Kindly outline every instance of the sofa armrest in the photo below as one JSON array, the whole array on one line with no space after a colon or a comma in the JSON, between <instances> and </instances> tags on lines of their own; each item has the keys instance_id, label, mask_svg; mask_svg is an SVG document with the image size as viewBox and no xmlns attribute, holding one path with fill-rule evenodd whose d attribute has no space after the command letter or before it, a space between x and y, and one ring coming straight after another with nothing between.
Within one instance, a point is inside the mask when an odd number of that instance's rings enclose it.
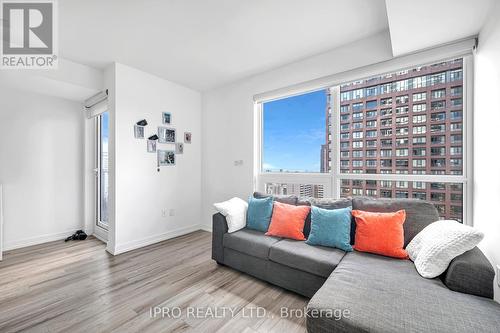
<instances>
[{"instance_id":1,"label":"sofa armrest","mask_svg":"<svg viewBox=\"0 0 500 333\"><path fill-rule=\"evenodd\" d=\"M441 275L441 278L446 286L452 290L460 292L489 298L493 298L493 288L495 272L491 264L479 248L476 247L471 250L466 252L452 260L446 272Z\"/></svg>"},{"instance_id":2,"label":"sofa armrest","mask_svg":"<svg viewBox=\"0 0 500 333\"><path fill-rule=\"evenodd\" d=\"M213 215L212 238L212 259L220 263L224 263L224 257L223 240L224 234L228 232L228 229L226 219L222 214L218 213Z\"/></svg>"}]
</instances>

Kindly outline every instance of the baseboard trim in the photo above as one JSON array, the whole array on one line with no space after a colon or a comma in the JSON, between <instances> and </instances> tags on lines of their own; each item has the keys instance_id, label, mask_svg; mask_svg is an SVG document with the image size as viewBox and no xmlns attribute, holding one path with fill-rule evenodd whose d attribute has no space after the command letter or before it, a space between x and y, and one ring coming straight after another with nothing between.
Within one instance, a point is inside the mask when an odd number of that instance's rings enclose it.
<instances>
[{"instance_id":1,"label":"baseboard trim","mask_svg":"<svg viewBox=\"0 0 500 333\"><path fill-rule=\"evenodd\" d=\"M45 243L55 241L62 240L73 234L77 229L73 229L66 231L57 233L49 234L18 240L13 241L5 243L3 251L7 251L21 248Z\"/></svg>"},{"instance_id":2,"label":"baseboard trim","mask_svg":"<svg viewBox=\"0 0 500 333\"><path fill-rule=\"evenodd\" d=\"M210 225L211 226L204 225L200 225L200 230L206 231L208 232L212 232L212 226Z\"/></svg>"},{"instance_id":3,"label":"baseboard trim","mask_svg":"<svg viewBox=\"0 0 500 333\"><path fill-rule=\"evenodd\" d=\"M201 225L192 226L181 228L158 235L153 236L129 242L123 244L119 244L115 245L114 249L107 249L107 251L114 255L122 254L123 253L137 249L150 245L170 239L176 237L184 235L201 229Z\"/></svg>"},{"instance_id":4,"label":"baseboard trim","mask_svg":"<svg viewBox=\"0 0 500 333\"><path fill-rule=\"evenodd\" d=\"M181 228L158 235L117 245L114 249L107 248L107 251L114 255L123 253L146 246L180 236L199 230L212 232L212 228L205 225L195 225L190 227ZM3 251L8 251L26 247L64 239L74 233L76 229L72 229L67 231L39 236L4 243ZM106 243L108 241L95 232L92 234L97 238Z\"/></svg>"},{"instance_id":5,"label":"baseboard trim","mask_svg":"<svg viewBox=\"0 0 500 333\"><path fill-rule=\"evenodd\" d=\"M107 243L108 235L108 231L98 226L94 226L94 230L93 235L95 237L101 241L105 243Z\"/></svg>"}]
</instances>

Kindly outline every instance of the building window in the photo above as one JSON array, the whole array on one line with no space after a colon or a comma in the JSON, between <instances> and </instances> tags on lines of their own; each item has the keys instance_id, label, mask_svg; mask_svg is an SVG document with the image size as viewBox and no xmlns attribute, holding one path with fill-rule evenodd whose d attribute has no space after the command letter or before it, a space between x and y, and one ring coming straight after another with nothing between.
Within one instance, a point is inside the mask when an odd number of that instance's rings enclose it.
<instances>
[{"instance_id":1,"label":"building window","mask_svg":"<svg viewBox=\"0 0 500 333\"><path fill-rule=\"evenodd\" d=\"M462 129L462 123L452 123L450 126L450 130L453 131L461 131Z\"/></svg>"},{"instance_id":2,"label":"building window","mask_svg":"<svg viewBox=\"0 0 500 333\"><path fill-rule=\"evenodd\" d=\"M462 86L456 86L451 88L451 95L454 96L458 96L462 94Z\"/></svg>"},{"instance_id":3,"label":"building window","mask_svg":"<svg viewBox=\"0 0 500 333\"><path fill-rule=\"evenodd\" d=\"M413 137L412 142L414 146L421 145L425 145L427 142L427 138L424 136L415 136L417 137Z\"/></svg>"},{"instance_id":4,"label":"building window","mask_svg":"<svg viewBox=\"0 0 500 333\"><path fill-rule=\"evenodd\" d=\"M431 93L431 98L434 99L444 98L446 94L446 89L441 89L437 90L432 90Z\"/></svg>"},{"instance_id":5,"label":"building window","mask_svg":"<svg viewBox=\"0 0 500 333\"><path fill-rule=\"evenodd\" d=\"M380 150L380 156L383 157L391 157L392 155L392 150L387 149L384 149Z\"/></svg>"},{"instance_id":6,"label":"building window","mask_svg":"<svg viewBox=\"0 0 500 333\"><path fill-rule=\"evenodd\" d=\"M427 116L425 115L415 115L412 120L414 124L417 123L425 123L427 120Z\"/></svg>"},{"instance_id":7,"label":"building window","mask_svg":"<svg viewBox=\"0 0 500 333\"><path fill-rule=\"evenodd\" d=\"M409 100L409 96L408 95L405 95L401 96L397 96L395 100L396 101L396 105L405 104L407 104Z\"/></svg>"},{"instance_id":8,"label":"building window","mask_svg":"<svg viewBox=\"0 0 500 333\"><path fill-rule=\"evenodd\" d=\"M431 121L434 122L441 122L446 120L446 113L444 112L438 112L440 113L435 113L431 114Z\"/></svg>"},{"instance_id":9,"label":"building window","mask_svg":"<svg viewBox=\"0 0 500 333\"><path fill-rule=\"evenodd\" d=\"M462 155L462 147L450 147L450 155Z\"/></svg>"},{"instance_id":10,"label":"building window","mask_svg":"<svg viewBox=\"0 0 500 333\"><path fill-rule=\"evenodd\" d=\"M397 118L396 119L396 124L399 125L404 125L408 124L408 117L399 117Z\"/></svg>"},{"instance_id":11,"label":"building window","mask_svg":"<svg viewBox=\"0 0 500 333\"><path fill-rule=\"evenodd\" d=\"M415 93L414 92L412 101L415 102L423 101L427 99L427 97L426 92L423 92L419 93Z\"/></svg>"},{"instance_id":12,"label":"building window","mask_svg":"<svg viewBox=\"0 0 500 333\"><path fill-rule=\"evenodd\" d=\"M444 156L446 152L445 147L431 147L431 156Z\"/></svg>"},{"instance_id":13,"label":"building window","mask_svg":"<svg viewBox=\"0 0 500 333\"><path fill-rule=\"evenodd\" d=\"M381 106L392 105L392 97L388 98L384 98L380 100L380 104Z\"/></svg>"},{"instance_id":14,"label":"building window","mask_svg":"<svg viewBox=\"0 0 500 333\"><path fill-rule=\"evenodd\" d=\"M388 108L390 109L381 109L380 113L381 115L381 117L392 116L393 112L392 113L392 108Z\"/></svg>"},{"instance_id":15,"label":"building window","mask_svg":"<svg viewBox=\"0 0 500 333\"><path fill-rule=\"evenodd\" d=\"M406 148L402 149L396 149L396 156L400 157L403 156L408 156L408 149Z\"/></svg>"},{"instance_id":16,"label":"building window","mask_svg":"<svg viewBox=\"0 0 500 333\"><path fill-rule=\"evenodd\" d=\"M440 101L435 101L431 102L431 110L440 110L446 108L446 101L444 100Z\"/></svg>"},{"instance_id":17,"label":"building window","mask_svg":"<svg viewBox=\"0 0 500 333\"><path fill-rule=\"evenodd\" d=\"M417 126L413 127L413 134L425 134L426 132L426 126Z\"/></svg>"},{"instance_id":18,"label":"building window","mask_svg":"<svg viewBox=\"0 0 500 333\"><path fill-rule=\"evenodd\" d=\"M462 69L456 69L458 70L454 70L450 71L450 81L453 81L462 80Z\"/></svg>"},{"instance_id":19,"label":"building window","mask_svg":"<svg viewBox=\"0 0 500 333\"><path fill-rule=\"evenodd\" d=\"M413 156L426 156L426 149L424 148L413 148L412 152Z\"/></svg>"},{"instance_id":20,"label":"building window","mask_svg":"<svg viewBox=\"0 0 500 333\"><path fill-rule=\"evenodd\" d=\"M412 110L414 113L421 112L425 112L427 108L426 109L426 104L414 104L412 108Z\"/></svg>"},{"instance_id":21,"label":"building window","mask_svg":"<svg viewBox=\"0 0 500 333\"><path fill-rule=\"evenodd\" d=\"M377 101L375 100L371 100L373 101L367 101L366 104L366 109L372 109L377 107Z\"/></svg>"},{"instance_id":22,"label":"building window","mask_svg":"<svg viewBox=\"0 0 500 333\"><path fill-rule=\"evenodd\" d=\"M361 102L362 103L356 103L352 104L351 108L352 108L353 111L359 111L363 110L363 105L365 105Z\"/></svg>"},{"instance_id":23,"label":"building window","mask_svg":"<svg viewBox=\"0 0 500 333\"><path fill-rule=\"evenodd\" d=\"M451 106L453 107L462 106L462 98L458 98L454 99L451 99Z\"/></svg>"}]
</instances>

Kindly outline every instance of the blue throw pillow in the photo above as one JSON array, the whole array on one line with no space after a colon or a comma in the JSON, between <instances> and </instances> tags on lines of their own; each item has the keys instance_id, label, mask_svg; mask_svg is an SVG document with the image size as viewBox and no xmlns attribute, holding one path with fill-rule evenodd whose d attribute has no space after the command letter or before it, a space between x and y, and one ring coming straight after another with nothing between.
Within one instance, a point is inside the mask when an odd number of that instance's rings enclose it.
<instances>
[{"instance_id":1,"label":"blue throw pillow","mask_svg":"<svg viewBox=\"0 0 500 333\"><path fill-rule=\"evenodd\" d=\"M351 207L329 210L320 208L313 206L311 209L311 230L306 243L310 245L317 245L337 248L348 252L353 251L352 247L350 244L351 214L352 209Z\"/></svg>"},{"instance_id":2,"label":"blue throw pillow","mask_svg":"<svg viewBox=\"0 0 500 333\"><path fill-rule=\"evenodd\" d=\"M270 197L259 199L251 197L249 199L247 213L247 228L264 232L267 232L270 222L272 214L273 206L273 199L274 198Z\"/></svg>"}]
</instances>

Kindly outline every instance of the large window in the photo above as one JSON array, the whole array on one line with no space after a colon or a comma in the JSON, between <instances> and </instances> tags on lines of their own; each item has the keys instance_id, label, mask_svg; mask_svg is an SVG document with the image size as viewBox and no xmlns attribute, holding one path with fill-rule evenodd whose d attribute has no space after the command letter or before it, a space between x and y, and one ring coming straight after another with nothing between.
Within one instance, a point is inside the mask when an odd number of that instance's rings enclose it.
<instances>
[{"instance_id":1,"label":"large window","mask_svg":"<svg viewBox=\"0 0 500 333\"><path fill-rule=\"evenodd\" d=\"M293 194L320 197L327 196L340 197L365 196L389 198L412 198L432 201L439 210L441 217L463 221L466 208L464 204L467 195L466 140L471 140L466 133L467 107L466 103L464 75L466 64L462 58L348 82L315 92L261 104L263 122L262 131L263 142L262 171L258 176L258 188L269 193ZM314 103L306 103L314 97L318 97ZM308 176L304 172L319 172ZM312 144L304 146L304 140ZM322 142L312 138L322 138Z\"/></svg>"}]
</instances>

